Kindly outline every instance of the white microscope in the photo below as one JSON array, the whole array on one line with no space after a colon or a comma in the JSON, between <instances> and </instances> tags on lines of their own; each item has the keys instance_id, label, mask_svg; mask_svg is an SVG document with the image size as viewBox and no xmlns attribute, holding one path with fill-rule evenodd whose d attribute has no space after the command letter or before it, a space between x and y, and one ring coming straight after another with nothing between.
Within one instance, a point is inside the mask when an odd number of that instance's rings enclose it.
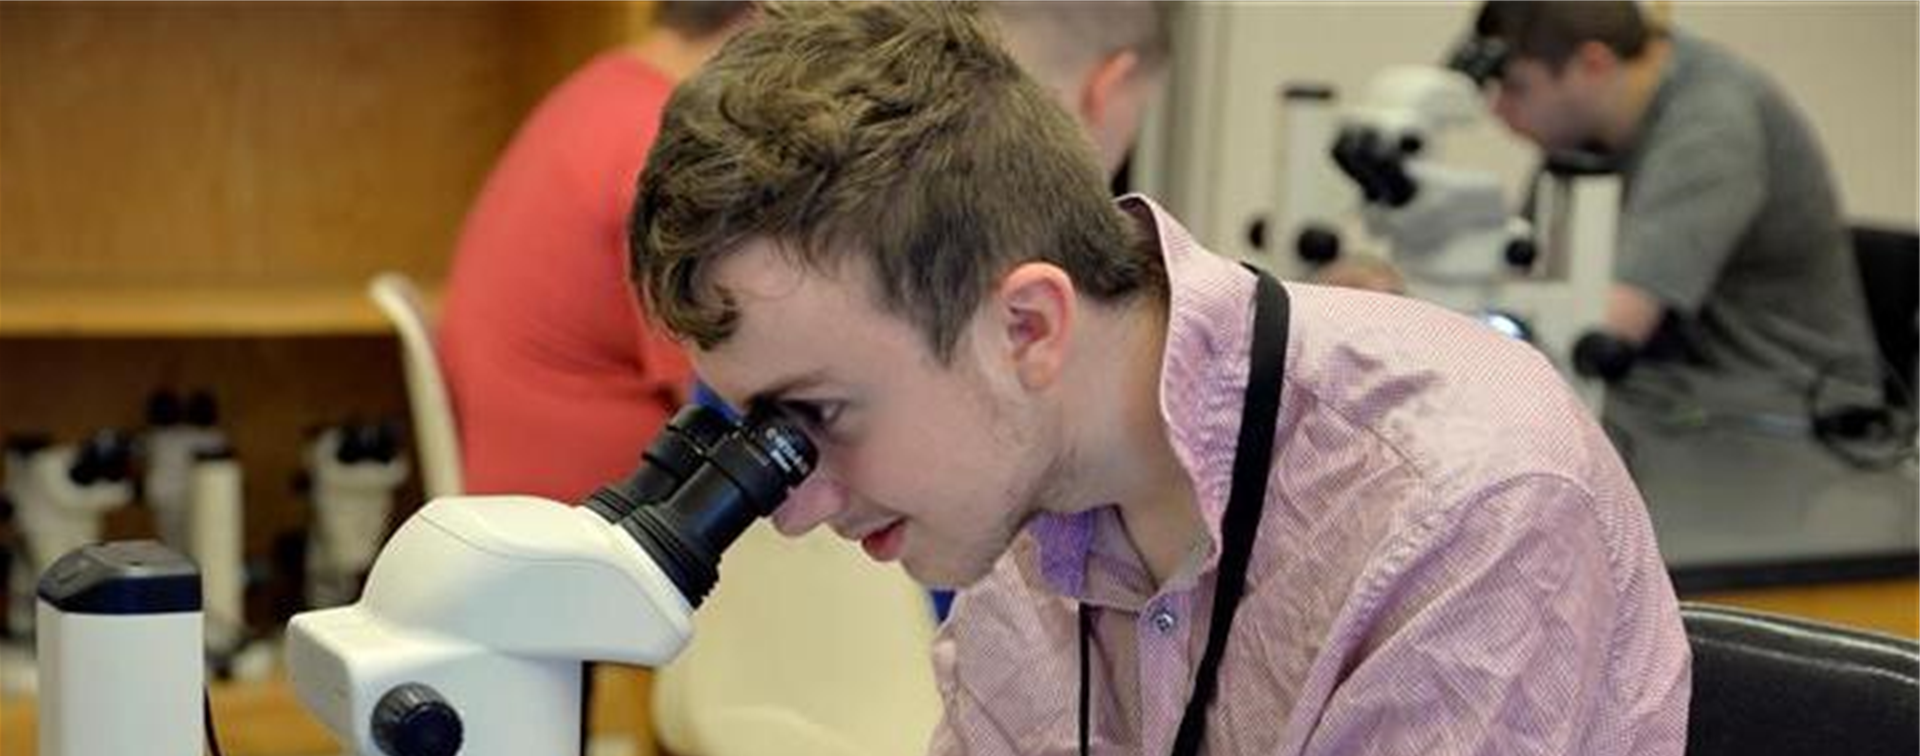
<instances>
[{"instance_id":1,"label":"white microscope","mask_svg":"<svg viewBox=\"0 0 1920 756\"><path fill-rule=\"evenodd\" d=\"M351 606L296 614L287 630L289 675L303 703L355 753L370 756L510 756L579 753L582 662L600 661L657 666L675 657L690 638L692 613L715 583L721 552L759 517L772 512L811 471L816 451L802 432L769 414L754 413L739 427L709 408L684 409L647 450L639 472L623 483L601 489L579 508L524 496L445 497L427 504L392 536L374 563L360 599Z\"/></svg>"},{"instance_id":2,"label":"white microscope","mask_svg":"<svg viewBox=\"0 0 1920 756\"><path fill-rule=\"evenodd\" d=\"M148 429L142 434L141 445L146 453L142 496L154 513L156 530L162 542L183 553L191 554L192 473L196 458L200 453L228 447L227 435L216 426L217 410L211 393L196 390L183 398L179 393L163 389L150 394L147 405Z\"/></svg>"},{"instance_id":3,"label":"white microscope","mask_svg":"<svg viewBox=\"0 0 1920 756\"><path fill-rule=\"evenodd\" d=\"M105 514L132 502L133 488L129 478L131 443L123 433L102 429L78 444L55 445L45 436L15 436L7 440L5 456L6 488L26 548L9 571L8 631L20 638L34 633L35 581L57 558L81 546L99 541Z\"/></svg>"},{"instance_id":4,"label":"white microscope","mask_svg":"<svg viewBox=\"0 0 1920 756\"><path fill-rule=\"evenodd\" d=\"M1548 170L1536 187L1532 222L1511 213L1500 180L1490 173L1447 166L1440 161L1440 135L1479 121L1486 109L1473 71L1426 66L1399 66L1386 69L1372 79L1360 104L1341 113L1329 88L1291 86L1283 99L1280 123L1283 166L1274 215L1282 250L1291 246L1311 263L1326 263L1341 255L1342 219L1357 212L1369 233L1384 239L1393 263L1406 274L1408 293L1470 315L1507 334L1533 343L1555 362L1592 409L1601 407L1604 385L1574 368L1575 344L1602 319L1611 272L1619 180L1600 171Z\"/></svg>"},{"instance_id":5,"label":"white microscope","mask_svg":"<svg viewBox=\"0 0 1920 756\"><path fill-rule=\"evenodd\" d=\"M359 597L360 586L386 535L394 491L408 477L409 464L401 449L397 431L388 423L348 423L322 429L307 446L304 456L310 483L313 517L306 550L306 606L324 608L351 603Z\"/></svg>"}]
</instances>

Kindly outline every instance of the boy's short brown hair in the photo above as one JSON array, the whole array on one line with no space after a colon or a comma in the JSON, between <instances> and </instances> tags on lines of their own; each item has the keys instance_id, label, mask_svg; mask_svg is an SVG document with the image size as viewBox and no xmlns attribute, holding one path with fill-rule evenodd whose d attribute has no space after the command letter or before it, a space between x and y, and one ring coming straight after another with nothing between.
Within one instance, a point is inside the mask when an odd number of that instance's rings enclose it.
<instances>
[{"instance_id":1,"label":"boy's short brown hair","mask_svg":"<svg viewBox=\"0 0 1920 756\"><path fill-rule=\"evenodd\" d=\"M1166 287L1157 252L1136 242L1131 221L1110 201L1092 149L1074 121L1006 53L973 3L798 3L766 5L763 21L736 38L672 96L642 177L630 224L631 269L652 317L705 349L723 342L737 326L738 311L729 294L711 282L712 264L752 238L772 239L815 270L837 269L857 257L872 270L877 305L916 324L941 362L950 360L964 327L993 283L1016 264L1041 260L1059 265L1095 301L1117 301Z\"/></svg>"}]
</instances>

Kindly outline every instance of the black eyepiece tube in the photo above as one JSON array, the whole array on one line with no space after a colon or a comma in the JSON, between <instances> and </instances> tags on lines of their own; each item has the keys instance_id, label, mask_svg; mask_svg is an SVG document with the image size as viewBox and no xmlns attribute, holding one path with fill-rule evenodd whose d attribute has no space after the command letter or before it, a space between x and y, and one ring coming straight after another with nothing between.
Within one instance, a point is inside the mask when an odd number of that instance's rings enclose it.
<instances>
[{"instance_id":1,"label":"black eyepiece tube","mask_svg":"<svg viewBox=\"0 0 1920 756\"><path fill-rule=\"evenodd\" d=\"M1449 55L1447 67L1469 77L1476 86L1483 88L1504 76L1506 65L1513 56L1511 48L1505 41L1495 37L1469 36L1457 44Z\"/></svg>"},{"instance_id":2,"label":"black eyepiece tube","mask_svg":"<svg viewBox=\"0 0 1920 756\"><path fill-rule=\"evenodd\" d=\"M818 454L805 434L776 416L756 414L742 427L732 431L713 444L682 485L657 506L640 506L618 521L678 587L691 605L698 607L716 580L721 555L756 519L772 513L811 472Z\"/></svg>"},{"instance_id":3,"label":"black eyepiece tube","mask_svg":"<svg viewBox=\"0 0 1920 756\"><path fill-rule=\"evenodd\" d=\"M639 468L627 479L607 485L589 495L582 504L611 522L617 523L637 509L664 501L687 481L708 456L709 450L735 427L718 410L697 405L690 405L681 409L655 439L644 453Z\"/></svg>"}]
</instances>

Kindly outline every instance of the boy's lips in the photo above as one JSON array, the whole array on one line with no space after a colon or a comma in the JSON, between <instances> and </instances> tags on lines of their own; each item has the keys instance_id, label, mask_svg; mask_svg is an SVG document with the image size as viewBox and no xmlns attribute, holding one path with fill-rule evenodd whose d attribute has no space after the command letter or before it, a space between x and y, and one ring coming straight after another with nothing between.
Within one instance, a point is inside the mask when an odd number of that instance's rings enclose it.
<instances>
[{"instance_id":1,"label":"boy's lips","mask_svg":"<svg viewBox=\"0 0 1920 756\"><path fill-rule=\"evenodd\" d=\"M905 527L905 520L895 520L882 527L870 531L858 539L869 557L879 562L890 562L898 559L904 543Z\"/></svg>"}]
</instances>

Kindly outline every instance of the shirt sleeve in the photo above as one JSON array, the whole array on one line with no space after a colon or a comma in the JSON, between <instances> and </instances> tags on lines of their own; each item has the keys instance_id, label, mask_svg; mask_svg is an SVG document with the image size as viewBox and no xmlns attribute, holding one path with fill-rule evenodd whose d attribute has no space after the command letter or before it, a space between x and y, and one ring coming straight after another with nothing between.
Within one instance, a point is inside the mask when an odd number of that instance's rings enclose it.
<instances>
[{"instance_id":1,"label":"shirt sleeve","mask_svg":"<svg viewBox=\"0 0 1920 756\"><path fill-rule=\"evenodd\" d=\"M1585 738L1597 720L1616 707L1605 684L1618 601L1599 523L1584 492L1559 478L1535 477L1512 482L1466 505L1451 525L1434 525L1419 547L1405 547L1404 569L1367 587L1356 600L1374 602L1375 632L1360 646L1350 675L1335 688L1303 752L1311 756L1364 753L1410 755L1659 753L1663 750L1595 749Z\"/></svg>"},{"instance_id":2,"label":"shirt sleeve","mask_svg":"<svg viewBox=\"0 0 1920 756\"><path fill-rule=\"evenodd\" d=\"M1647 291L1669 308L1689 316L1698 311L1715 285L1721 271L1763 207L1768 169L1760 119L1730 106L1716 109L1701 107L1698 113L1674 114L1663 120L1671 131L1648 134L1651 142L1641 160L1622 208L1615 266L1617 280Z\"/></svg>"}]
</instances>

